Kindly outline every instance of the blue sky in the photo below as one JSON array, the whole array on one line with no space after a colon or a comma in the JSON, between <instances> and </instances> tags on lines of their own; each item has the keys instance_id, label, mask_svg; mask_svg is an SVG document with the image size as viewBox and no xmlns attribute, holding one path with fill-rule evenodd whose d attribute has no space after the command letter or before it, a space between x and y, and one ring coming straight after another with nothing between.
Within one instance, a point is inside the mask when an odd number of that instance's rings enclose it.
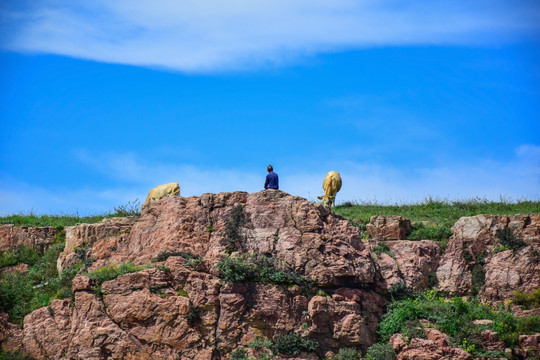
<instances>
[{"instance_id":1,"label":"blue sky","mask_svg":"<svg viewBox=\"0 0 540 360\"><path fill-rule=\"evenodd\" d=\"M430 196L453 200L474 197L520 199L540 199L540 6L533 1L470 1L463 5L448 1L261 1L187 2L155 1L80 1L76 6L67 1L7 1L0 6L0 214L33 211L40 213L100 213L135 199L144 199L150 187L178 180L183 196L225 191L259 191L264 181L266 164L274 164L282 190L313 200L322 193L322 181L327 171L340 171L344 182L337 201L415 202Z\"/></svg>"}]
</instances>

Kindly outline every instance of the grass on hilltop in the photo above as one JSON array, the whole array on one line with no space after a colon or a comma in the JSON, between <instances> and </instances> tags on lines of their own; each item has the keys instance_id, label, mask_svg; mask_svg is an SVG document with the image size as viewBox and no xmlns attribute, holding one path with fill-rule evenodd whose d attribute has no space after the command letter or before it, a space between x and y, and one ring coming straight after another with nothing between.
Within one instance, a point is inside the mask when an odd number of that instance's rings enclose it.
<instances>
[{"instance_id":1,"label":"grass on hilltop","mask_svg":"<svg viewBox=\"0 0 540 360\"><path fill-rule=\"evenodd\" d=\"M335 212L357 224L365 224L369 222L371 216L377 215L390 216L402 216L414 222L427 221L433 222L440 226L447 226L451 227L460 217L467 216L473 216L481 214L501 215L520 214L527 214L540 213L540 201L520 201L512 202L503 200L496 202L478 198L453 201L428 198L422 202L410 204L394 205L381 204L376 202L345 202L334 208Z\"/></svg>"},{"instance_id":2,"label":"grass on hilltop","mask_svg":"<svg viewBox=\"0 0 540 360\"><path fill-rule=\"evenodd\" d=\"M114 207L114 211L107 213L88 216L79 216L78 214L68 215L37 215L32 212L15 214L7 216L0 217L0 224L11 224L19 226L33 226L42 227L47 226L58 227L73 226L79 223L96 223L100 222L105 218L135 216L140 216L140 203L137 198L135 201L126 203L127 204Z\"/></svg>"}]
</instances>

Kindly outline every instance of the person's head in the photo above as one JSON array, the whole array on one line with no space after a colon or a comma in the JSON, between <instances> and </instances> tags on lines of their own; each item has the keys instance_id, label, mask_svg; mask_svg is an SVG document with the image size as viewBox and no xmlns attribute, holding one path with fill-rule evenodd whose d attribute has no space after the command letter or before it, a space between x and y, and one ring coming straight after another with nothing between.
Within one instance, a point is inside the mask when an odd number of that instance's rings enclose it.
<instances>
[{"instance_id":1,"label":"person's head","mask_svg":"<svg viewBox=\"0 0 540 360\"><path fill-rule=\"evenodd\" d=\"M268 165L267 167L267 171L270 172L274 171L273 170L273 166L272 165Z\"/></svg>"}]
</instances>

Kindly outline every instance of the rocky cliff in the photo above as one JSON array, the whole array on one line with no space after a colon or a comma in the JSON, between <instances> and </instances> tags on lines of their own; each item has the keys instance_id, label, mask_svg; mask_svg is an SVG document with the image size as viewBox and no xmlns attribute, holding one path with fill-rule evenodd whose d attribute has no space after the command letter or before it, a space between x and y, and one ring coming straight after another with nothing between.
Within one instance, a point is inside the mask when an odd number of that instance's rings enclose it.
<instances>
[{"instance_id":1,"label":"rocky cliff","mask_svg":"<svg viewBox=\"0 0 540 360\"><path fill-rule=\"evenodd\" d=\"M363 241L359 230L326 207L280 191L271 190L252 194L241 192L202 195L198 197L173 197L154 202L145 207L140 218L122 218L108 219L99 224L82 224L67 228L65 249L58 259L58 270L62 272L82 262L84 266L73 280L71 299L55 300L50 305L36 310L25 317L22 330L0 318L0 326L7 335L0 339L5 349L20 349L37 359L226 359L238 347L257 348L256 344L264 339L296 341L302 352L282 358L309 359L337 353L340 348L353 347L364 350L377 341L377 326L385 311L389 291L395 284L403 284L412 289L421 290L433 285L429 279L438 279L438 287L451 293L466 294L473 290L472 271L481 254L485 280L478 292L486 301L499 302L509 298L513 290L522 289L528 291L539 287L539 264L540 216L462 218L453 228L454 234L443 257L438 243L433 241L386 241L389 252L374 251L380 240ZM528 243L518 251L495 252L497 229L511 226ZM371 232L378 234L403 234L403 218L395 222L396 229L392 230L392 221L378 218L371 223ZM114 277L96 276L119 268L117 264L129 264L130 271ZM396 351L411 351L411 346L395 345Z\"/></svg>"}]
</instances>

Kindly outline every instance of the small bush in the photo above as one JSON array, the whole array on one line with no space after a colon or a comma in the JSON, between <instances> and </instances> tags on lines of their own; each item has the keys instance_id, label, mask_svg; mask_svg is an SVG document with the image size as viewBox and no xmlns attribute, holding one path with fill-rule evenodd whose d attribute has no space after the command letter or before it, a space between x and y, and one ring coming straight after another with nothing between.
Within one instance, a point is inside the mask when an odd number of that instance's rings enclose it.
<instances>
[{"instance_id":1,"label":"small bush","mask_svg":"<svg viewBox=\"0 0 540 360\"><path fill-rule=\"evenodd\" d=\"M472 283L471 294L474 296L478 294L485 283L485 271L481 265L479 264L475 264L472 270Z\"/></svg>"},{"instance_id":2,"label":"small bush","mask_svg":"<svg viewBox=\"0 0 540 360\"><path fill-rule=\"evenodd\" d=\"M195 306L191 304L190 307L190 309L188 315L186 316L188 321L189 325L193 327L197 322L201 320L201 317L200 310L195 307Z\"/></svg>"},{"instance_id":3,"label":"small bush","mask_svg":"<svg viewBox=\"0 0 540 360\"><path fill-rule=\"evenodd\" d=\"M249 360L246 349L242 348L239 348L231 352L230 360Z\"/></svg>"},{"instance_id":4,"label":"small bush","mask_svg":"<svg viewBox=\"0 0 540 360\"><path fill-rule=\"evenodd\" d=\"M30 312L31 306L31 302L35 295L35 292L32 285L26 277L18 272L16 273L7 273L0 278L0 311L8 313L12 321L21 321L26 314Z\"/></svg>"},{"instance_id":5,"label":"small bush","mask_svg":"<svg viewBox=\"0 0 540 360\"><path fill-rule=\"evenodd\" d=\"M112 264L101 268L93 272L85 274L87 276L95 280L100 284L106 281L112 280L121 275L129 273L137 272L147 267L145 266L137 266L129 262L119 264Z\"/></svg>"},{"instance_id":6,"label":"small bush","mask_svg":"<svg viewBox=\"0 0 540 360\"><path fill-rule=\"evenodd\" d=\"M338 354L332 357L332 360L360 360L361 358L361 352L353 348L343 348L339 350Z\"/></svg>"},{"instance_id":7,"label":"small bush","mask_svg":"<svg viewBox=\"0 0 540 360\"><path fill-rule=\"evenodd\" d=\"M392 257L394 256L392 252L390 250L388 246L385 242L379 242L374 246L373 251L378 255L382 254L380 253L385 253Z\"/></svg>"},{"instance_id":8,"label":"small bush","mask_svg":"<svg viewBox=\"0 0 540 360\"><path fill-rule=\"evenodd\" d=\"M40 256L36 250L32 247L22 245L9 252L4 252L0 254L0 268L21 264L26 264L30 266L35 264L39 260Z\"/></svg>"},{"instance_id":9,"label":"small bush","mask_svg":"<svg viewBox=\"0 0 540 360\"><path fill-rule=\"evenodd\" d=\"M398 300L402 299L411 295L411 290L406 286L405 282L401 281L394 284L390 287L389 292L390 297L394 300Z\"/></svg>"},{"instance_id":10,"label":"small bush","mask_svg":"<svg viewBox=\"0 0 540 360\"><path fill-rule=\"evenodd\" d=\"M225 228L226 237L222 240L230 246L231 250L236 250L241 239L241 228L246 222L244 211L244 206L239 205L233 209L231 215L226 221L226 230Z\"/></svg>"},{"instance_id":11,"label":"small bush","mask_svg":"<svg viewBox=\"0 0 540 360\"><path fill-rule=\"evenodd\" d=\"M509 226L498 231L496 235L501 244L506 247L515 251L527 245L521 238L516 238L512 231L512 230Z\"/></svg>"},{"instance_id":12,"label":"small bush","mask_svg":"<svg viewBox=\"0 0 540 360\"><path fill-rule=\"evenodd\" d=\"M540 287L529 294L520 290L518 290L513 292L513 299L512 301L514 304L522 306L527 309L533 308L540 307Z\"/></svg>"},{"instance_id":13,"label":"small bush","mask_svg":"<svg viewBox=\"0 0 540 360\"><path fill-rule=\"evenodd\" d=\"M310 352L315 350L318 348L319 344L315 341L308 339L303 339L299 334L293 333L287 333L289 334L284 334L274 337L273 342L273 346L274 352L281 353L279 354L296 355L303 351Z\"/></svg>"},{"instance_id":14,"label":"small bush","mask_svg":"<svg viewBox=\"0 0 540 360\"><path fill-rule=\"evenodd\" d=\"M393 348L389 344L377 343L368 348L366 355L366 360L396 360L396 354Z\"/></svg>"}]
</instances>

